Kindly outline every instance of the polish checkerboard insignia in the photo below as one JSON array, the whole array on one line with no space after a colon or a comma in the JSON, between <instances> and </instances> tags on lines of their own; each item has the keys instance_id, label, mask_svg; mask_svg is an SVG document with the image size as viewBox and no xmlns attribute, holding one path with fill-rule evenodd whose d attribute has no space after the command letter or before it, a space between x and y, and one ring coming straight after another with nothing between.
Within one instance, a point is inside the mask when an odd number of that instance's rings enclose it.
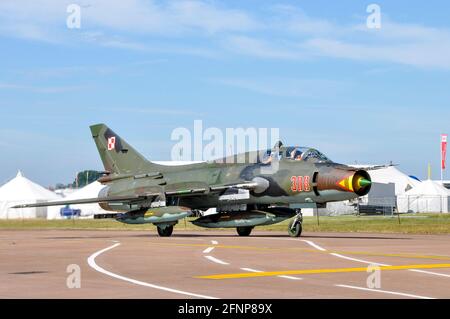
<instances>
[{"instance_id":1,"label":"polish checkerboard insignia","mask_svg":"<svg viewBox=\"0 0 450 319\"><path fill-rule=\"evenodd\" d=\"M116 137L112 137L108 138L107 146L109 151L113 150L114 148L115 150Z\"/></svg>"}]
</instances>

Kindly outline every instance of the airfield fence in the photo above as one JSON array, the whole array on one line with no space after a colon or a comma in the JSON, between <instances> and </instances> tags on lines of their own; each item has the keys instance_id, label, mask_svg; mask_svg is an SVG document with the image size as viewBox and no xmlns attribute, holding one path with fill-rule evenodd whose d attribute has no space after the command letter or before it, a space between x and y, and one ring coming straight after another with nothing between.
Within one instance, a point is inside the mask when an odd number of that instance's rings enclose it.
<instances>
[{"instance_id":1,"label":"airfield fence","mask_svg":"<svg viewBox=\"0 0 450 319\"><path fill-rule=\"evenodd\" d=\"M418 213L416 212L433 213L446 213L450 212L450 196L442 195L401 195L403 196L398 196L397 201L398 207L400 212L411 212Z\"/></svg>"},{"instance_id":2,"label":"airfield fence","mask_svg":"<svg viewBox=\"0 0 450 319\"><path fill-rule=\"evenodd\" d=\"M356 200L334 203L327 205L327 209L322 211L320 215L332 215L336 216L341 215L350 215L354 214L358 215L362 214L390 216L396 214L397 212L401 214L408 213L450 213L450 196L441 195L401 195L403 196L391 197L381 197L361 198Z\"/></svg>"}]
</instances>

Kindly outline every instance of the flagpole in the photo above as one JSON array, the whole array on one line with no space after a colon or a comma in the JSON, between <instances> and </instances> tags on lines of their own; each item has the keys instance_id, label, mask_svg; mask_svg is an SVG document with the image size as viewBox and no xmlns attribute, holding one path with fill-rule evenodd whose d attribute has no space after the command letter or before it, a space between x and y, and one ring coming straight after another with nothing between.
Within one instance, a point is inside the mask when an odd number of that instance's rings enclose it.
<instances>
[{"instance_id":1,"label":"flagpole","mask_svg":"<svg viewBox=\"0 0 450 319\"><path fill-rule=\"evenodd\" d=\"M446 159L447 151L448 135L446 134L442 134L441 137L441 181L443 185L444 177L444 171L446 168Z\"/></svg>"}]
</instances>

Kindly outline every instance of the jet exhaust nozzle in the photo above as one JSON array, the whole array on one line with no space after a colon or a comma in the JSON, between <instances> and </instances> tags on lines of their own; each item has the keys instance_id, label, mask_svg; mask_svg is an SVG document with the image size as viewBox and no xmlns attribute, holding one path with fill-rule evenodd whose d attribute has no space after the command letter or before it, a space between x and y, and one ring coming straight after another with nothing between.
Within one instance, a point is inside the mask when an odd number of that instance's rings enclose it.
<instances>
[{"instance_id":1,"label":"jet exhaust nozzle","mask_svg":"<svg viewBox=\"0 0 450 319\"><path fill-rule=\"evenodd\" d=\"M363 196L368 194L371 188L372 183L370 175L364 170L352 171L337 169L325 174L319 175L318 184L318 191L327 190L337 190L351 192L355 193L359 196Z\"/></svg>"},{"instance_id":2,"label":"jet exhaust nozzle","mask_svg":"<svg viewBox=\"0 0 450 319\"><path fill-rule=\"evenodd\" d=\"M368 194L371 188L372 183L370 175L365 171L363 170L359 170L361 171L358 171L353 175L352 182L353 191L359 196L363 196Z\"/></svg>"}]
</instances>

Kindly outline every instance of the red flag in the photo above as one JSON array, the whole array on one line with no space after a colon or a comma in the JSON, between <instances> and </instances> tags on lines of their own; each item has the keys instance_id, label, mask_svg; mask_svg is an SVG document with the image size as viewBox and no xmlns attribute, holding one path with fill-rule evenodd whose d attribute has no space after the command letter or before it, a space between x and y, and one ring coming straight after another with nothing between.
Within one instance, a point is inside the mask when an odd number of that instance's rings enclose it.
<instances>
[{"instance_id":1,"label":"red flag","mask_svg":"<svg viewBox=\"0 0 450 319\"><path fill-rule=\"evenodd\" d=\"M446 159L447 147L447 143L448 135L446 134L442 134L441 139L441 151L442 167L441 165L443 171L444 170L446 169Z\"/></svg>"}]
</instances>

